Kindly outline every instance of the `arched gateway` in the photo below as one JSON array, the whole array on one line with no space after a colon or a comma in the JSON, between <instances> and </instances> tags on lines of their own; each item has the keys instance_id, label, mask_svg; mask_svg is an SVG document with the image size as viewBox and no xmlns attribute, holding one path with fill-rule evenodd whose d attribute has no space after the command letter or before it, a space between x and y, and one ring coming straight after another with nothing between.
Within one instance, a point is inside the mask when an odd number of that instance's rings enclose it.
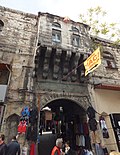
<instances>
[{"instance_id":1,"label":"arched gateway","mask_svg":"<svg viewBox=\"0 0 120 155\"><path fill-rule=\"evenodd\" d=\"M36 103L41 111L40 124L45 132L54 129L55 134L47 135L43 134L40 138L40 151L44 151L48 150L48 152L40 152L39 154L51 155L49 154L53 146L52 144L51 136L55 138L52 139L56 139L55 135L57 136L63 134L62 131L64 129L64 125L67 132L72 126L74 129L71 130L74 135L73 139L69 136L67 137L74 149L76 144L75 140L80 138L79 135L75 135L75 129L77 124L78 123L86 121L86 111L90 104L89 100L88 81L88 77L84 75L84 67L82 62L86 59L87 55L76 51L74 52L70 50L55 47L43 45L41 45L37 50L35 58L35 77L34 82L35 94L37 99ZM49 107L51 111L45 111L44 108ZM82 64L82 65L78 67L79 64ZM76 65L77 67L73 72ZM47 149L43 148L46 146ZM50 113L51 112L51 116Z\"/></svg>"},{"instance_id":2,"label":"arched gateway","mask_svg":"<svg viewBox=\"0 0 120 155\"><path fill-rule=\"evenodd\" d=\"M56 93L49 95L43 94L45 95L41 95L41 104L40 127L42 127L44 132L41 136L40 134L39 154L44 154L49 155L51 151L51 150L55 144L55 141L57 137L62 137L64 141L65 141L69 140L70 142L71 147L75 150L77 150L77 146L79 149L79 140L81 140L82 145L83 145L89 148L90 146L89 136L88 133L86 133L88 128L87 124L87 120L86 111L88 107L89 105L90 107L89 101L87 96L82 96L78 95L74 96L69 94L54 94ZM86 136L87 137L81 137L80 135L82 134L86 134ZM47 148L43 150L43 146Z\"/></svg>"},{"instance_id":3,"label":"arched gateway","mask_svg":"<svg viewBox=\"0 0 120 155\"><path fill-rule=\"evenodd\" d=\"M75 103L80 106L85 110L87 110L87 109L90 105L89 96L85 95L74 94L70 93L57 93L53 92L55 93L39 93L38 96L40 96L41 100L41 108L45 107L46 106L51 102L55 102L53 101L58 100L64 99L62 100L68 100Z\"/></svg>"}]
</instances>

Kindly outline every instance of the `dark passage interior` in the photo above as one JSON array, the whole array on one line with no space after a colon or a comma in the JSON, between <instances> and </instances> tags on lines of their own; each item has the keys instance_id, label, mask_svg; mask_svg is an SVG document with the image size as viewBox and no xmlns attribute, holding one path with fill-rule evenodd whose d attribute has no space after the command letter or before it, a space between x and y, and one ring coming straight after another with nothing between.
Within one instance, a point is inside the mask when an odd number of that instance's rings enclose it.
<instances>
[{"instance_id":1,"label":"dark passage interior","mask_svg":"<svg viewBox=\"0 0 120 155\"><path fill-rule=\"evenodd\" d=\"M89 132L87 130L85 131L84 128L85 126L86 130L88 126L87 123L86 113L84 109L79 105L73 101L66 99L57 99L59 100L55 100L47 104L48 105L41 110L40 125L40 129L41 127L43 131L41 135L40 133L39 153L39 154L44 155L42 154L49 155L50 155L52 149L55 144L55 141L57 137L59 137L63 138L64 142L69 140L71 148L76 151L82 144L84 148L85 147L89 148L90 147L89 138L89 134L84 132L87 132ZM77 140L81 138L84 139L80 144L79 141L80 140ZM86 137L84 136L86 133ZM87 141L88 143L84 142Z\"/></svg>"}]
</instances>

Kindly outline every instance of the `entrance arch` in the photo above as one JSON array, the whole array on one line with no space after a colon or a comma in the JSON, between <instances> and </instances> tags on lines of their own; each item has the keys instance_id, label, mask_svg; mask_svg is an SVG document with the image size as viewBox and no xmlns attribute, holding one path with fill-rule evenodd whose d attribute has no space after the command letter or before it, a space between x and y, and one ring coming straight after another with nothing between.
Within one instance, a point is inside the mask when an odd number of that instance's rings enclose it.
<instances>
[{"instance_id":1,"label":"entrance arch","mask_svg":"<svg viewBox=\"0 0 120 155\"><path fill-rule=\"evenodd\" d=\"M72 102L77 104L83 108L84 110L88 110L87 109L90 105L89 96L85 95L87 96L83 96L78 94L74 95L76 94L66 93L54 93L50 94L43 94L41 97L41 110L44 106L45 107L50 103L55 101L56 99L56 101L61 99L66 100L72 101Z\"/></svg>"},{"instance_id":2,"label":"entrance arch","mask_svg":"<svg viewBox=\"0 0 120 155\"><path fill-rule=\"evenodd\" d=\"M45 106L42 107L41 114L41 122L43 123L43 117L45 120L44 124L42 124L40 123L42 127L43 126L44 131L52 131L51 133L53 134L49 135L51 134L45 134L41 135L39 148L40 152L39 154L44 154L48 155L50 154L52 149L55 144L55 142L56 138L60 136L61 137L65 140L63 141L69 140L72 147L75 149L76 141L76 133L80 132L74 129L76 128L78 124L82 124L87 122L86 111L86 110L89 105L88 100L87 101L86 97L76 98L76 100L72 100L75 99L75 98L71 97L72 98L64 97L55 97L54 99L52 98L47 98ZM43 145L47 147L43 151L42 147ZM68 130L72 130L69 132L72 134L67 134L69 133ZM47 108L52 110L50 111L48 109L44 107L49 107ZM78 102L78 100L82 102L83 103ZM51 116L50 117L50 112L51 112ZM48 117L47 114L49 114L49 115ZM44 117L42 115L43 113ZM49 113L47 112L49 111ZM50 119L51 117L51 121ZM81 132L83 131L79 131ZM43 137L45 138L42 138ZM42 151L44 152L41 152Z\"/></svg>"},{"instance_id":3,"label":"entrance arch","mask_svg":"<svg viewBox=\"0 0 120 155\"><path fill-rule=\"evenodd\" d=\"M13 136L17 135L17 129L19 122L20 116L15 113L11 115L6 119L6 140L9 141L10 141L10 140Z\"/></svg>"}]
</instances>

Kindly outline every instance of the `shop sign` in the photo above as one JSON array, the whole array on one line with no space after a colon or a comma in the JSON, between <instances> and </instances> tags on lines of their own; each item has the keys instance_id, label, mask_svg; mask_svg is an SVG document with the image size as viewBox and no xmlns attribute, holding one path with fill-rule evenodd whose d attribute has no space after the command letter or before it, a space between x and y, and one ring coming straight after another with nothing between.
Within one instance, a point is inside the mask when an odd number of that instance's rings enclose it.
<instances>
[{"instance_id":1,"label":"shop sign","mask_svg":"<svg viewBox=\"0 0 120 155\"><path fill-rule=\"evenodd\" d=\"M101 63L101 56L99 46L87 59L84 63L85 71L85 76L97 68Z\"/></svg>"}]
</instances>

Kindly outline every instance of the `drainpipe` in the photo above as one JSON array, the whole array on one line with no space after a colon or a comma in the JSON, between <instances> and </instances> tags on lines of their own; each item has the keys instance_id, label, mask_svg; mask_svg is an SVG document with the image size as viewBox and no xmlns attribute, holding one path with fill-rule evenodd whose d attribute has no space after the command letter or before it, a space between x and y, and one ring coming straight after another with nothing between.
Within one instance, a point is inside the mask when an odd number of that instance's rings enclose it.
<instances>
[{"instance_id":1,"label":"drainpipe","mask_svg":"<svg viewBox=\"0 0 120 155\"><path fill-rule=\"evenodd\" d=\"M8 66L6 64L6 67L8 70L10 74L9 75L7 86L6 94L7 94L9 85L10 85L10 83L12 72ZM5 103L5 110L7 106Z\"/></svg>"},{"instance_id":2,"label":"drainpipe","mask_svg":"<svg viewBox=\"0 0 120 155\"><path fill-rule=\"evenodd\" d=\"M33 72L34 72L35 64L34 62L37 51L39 47L38 45L39 41L39 36L40 32L39 34L40 24L40 12L38 12L38 16L37 27L37 33L36 38L35 49L33 59L33 63L32 61L33 65L32 63L33 68ZM40 119L40 96L41 95L37 96L38 108L38 116L37 129L37 137L39 135L39 131ZM37 146L36 149L37 147L36 154L38 155L38 144L37 142ZM34 84L34 79L33 82Z\"/></svg>"},{"instance_id":3,"label":"drainpipe","mask_svg":"<svg viewBox=\"0 0 120 155\"><path fill-rule=\"evenodd\" d=\"M39 33L40 25L40 12L38 12L38 20L37 25L38 23L37 28L37 34L36 38L35 49L33 59L33 67L35 67L35 66L34 62L37 50L39 48L38 44L39 40L39 36L40 32Z\"/></svg>"},{"instance_id":4,"label":"drainpipe","mask_svg":"<svg viewBox=\"0 0 120 155\"><path fill-rule=\"evenodd\" d=\"M10 74L9 77L7 85L9 86L12 73L12 72L6 64L6 67L8 70Z\"/></svg>"},{"instance_id":5,"label":"drainpipe","mask_svg":"<svg viewBox=\"0 0 120 155\"><path fill-rule=\"evenodd\" d=\"M32 77L31 75L32 80L32 86L34 82L33 79L33 74L35 66L35 63L34 62L37 51L39 47L38 45L39 39L39 35L40 21L40 12L38 12L37 25L37 33L35 39L36 37L35 42L35 46L33 55L32 66L33 70L32 71L32 75L31 73ZM30 84L31 83L30 80L29 78L29 82ZM28 83L28 88L29 86L29 85ZM31 71L30 70L30 72L31 72ZM30 75L30 74L29 73L29 75ZM30 85L30 87L31 87L31 86Z\"/></svg>"}]
</instances>

